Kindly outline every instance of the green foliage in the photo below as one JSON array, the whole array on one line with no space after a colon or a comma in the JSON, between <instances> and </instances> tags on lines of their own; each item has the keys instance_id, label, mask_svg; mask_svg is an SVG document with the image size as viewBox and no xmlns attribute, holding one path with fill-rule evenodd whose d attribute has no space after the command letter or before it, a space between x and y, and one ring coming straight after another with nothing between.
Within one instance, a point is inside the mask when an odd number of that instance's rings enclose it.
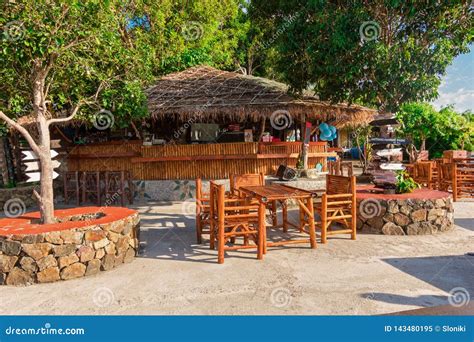
<instances>
[{"instance_id":1,"label":"green foliage","mask_svg":"<svg viewBox=\"0 0 474 342\"><path fill-rule=\"evenodd\" d=\"M0 39L0 109L12 118L30 114L32 110L31 75L35 63L44 66L52 63L46 82L51 83L47 97L51 116L64 115L81 99L95 100L80 110L77 117L89 120L102 108L112 111L117 127L126 126L131 120L143 118L147 113L144 88L158 76L200 64L209 64L220 68L235 69L236 51L242 38L246 36L246 28L241 26L242 11L237 0L213 0L185 2L170 0L155 1L85 0L50 1L46 0L26 0L22 1L3 1L0 5L0 29L3 34Z\"/></svg>"},{"instance_id":2,"label":"green foliage","mask_svg":"<svg viewBox=\"0 0 474 342\"><path fill-rule=\"evenodd\" d=\"M400 123L399 134L411 140L417 149L422 149L423 147L429 151L431 157L441 157L443 150L460 149L473 150L474 136L474 118L473 114L469 112L463 113L457 113L451 106L443 108L439 111L429 104L423 103L410 103L402 105L396 116Z\"/></svg>"},{"instance_id":3,"label":"green foliage","mask_svg":"<svg viewBox=\"0 0 474 342\"><path fill-rule=\"evenodd\" d=\"M406 170L402 170L397 172L396 179L396 192L400 194L413 192L415 189L420 188L419 184L415 182L413 178L409 176L408 172L404 171Z\"/></svg>"},{"instance_id":4,"label":"green foliage","mask_svg":"<svg viewBox=\"0 0 474 342\"><path fill-rule=\"evenodd\" d=\"M252 11L263 22L272 22L265 28L278 37L274 45L278 51L276 55L276 68L297 93L309 87L313 88L322 99L337 102L358 102L379 107L385 111L395 112L402 103L429 100L436 98L441 76L456 55L467 52L469 43L473 41L472 16L468 1L443 2L435 1L364 1L294 0L268 1L251 1Z\"/></svg>"}]
</instances>

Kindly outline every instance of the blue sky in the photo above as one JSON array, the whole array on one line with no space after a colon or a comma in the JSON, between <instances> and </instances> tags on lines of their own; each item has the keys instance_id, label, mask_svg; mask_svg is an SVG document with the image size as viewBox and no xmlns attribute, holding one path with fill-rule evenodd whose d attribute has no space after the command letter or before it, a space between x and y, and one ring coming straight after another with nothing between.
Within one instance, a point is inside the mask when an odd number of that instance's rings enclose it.
<instances>
[{"instance_id":1,"label":"blue sky","mask_svg":"<svg viewBox=\"0 0 474 342\"><path fill-rule=\"evenodd\" d=\"M433 103L437 109L452 104L454 104L456 110L461 111L470 110L474 111L474 46L471 46L471 50L469 54L459 55L447 69L441 85L439 89L439 97Z\"/></svg>"}]
</instances>

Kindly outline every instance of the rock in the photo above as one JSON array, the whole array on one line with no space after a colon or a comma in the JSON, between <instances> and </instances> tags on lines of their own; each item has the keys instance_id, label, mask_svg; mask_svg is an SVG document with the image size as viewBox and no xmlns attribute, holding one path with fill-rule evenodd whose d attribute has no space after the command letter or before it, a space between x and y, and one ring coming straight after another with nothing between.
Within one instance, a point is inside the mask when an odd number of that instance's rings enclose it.
<instances>
[{"instance_id":1,"label":"rock","mask_svg":"<svg viewBox=\"0 0 474 342\"><path fill-rule=\"evenodd\" d=\"M97 259L102 259L105 255L106 254L104 249L101 249L97 250L95 257Z\"/></svg>"},{"instance_id":2,"label":"rock","mask_svg":"<svg viewBox=\"0 0 474 342\"><path fill-rule=\"evenodd\" d=\"M76 251L76 245L72 244L66 244L64 245L54 246L53 250L55 257L59 257L66 256Z\"/></svg>"},{"instance_id":3,"label":"rock","mask_svg":"<svg viewBox=\"0 0 474 342\"><path fill-rule=\"evenodd\" d=\"M5 281L6 276L5 273L1 273L0 271L0 285L3 285Z\"/></svg>"},{"instance_id":4,"label":"rock","mask_svg":"<svg viewBox=\"0 0 474 342\"><path fill-rule=\"evenodd\" d=\"M128 263L132 262L136 254L134 249L133 248L129 248L125 254L124 261L124 263Z\"/></svg>"},{"instance_id":5,"label":"rock","mask_svg":"<svg viewBox=\"0 0 474 342\"><path fill-rule=\"evenodd\" d=\"M436 219L439 220L439 224L437 226L439 231L444 232L452 229L454 226L453 222L446 217L443 217Z\"/></svg>"},{"instance_id":6,"label":"rock","mask_svg":"<svg viewBox=\"0 0 474 342\"><path fill-rule=\"evenodd\" d=\"M5 240L0 242L1 251L6 254L9 255L19 255L21 250L21 243L16 241L11 241Z\"/></svg>"},{"instance_id":7,"label":"rock","mask_svg":"<svg viewBox=\"0 0 474 342\"><path fill-rule=\"evenodd\" d=\"M132 222L127 222L126 224L125 222L124 228L122 232L123 235L128 235L133 228L134 227Z\"/></svg>"},{"instance_id":8,"label":"rock","mask_svg":"<svg viewBox=\"0 0 474 342\"><path fill-rule=\"evenodd\" d=\"M139 240L135 238L131 238L129 241L129 246L135 249L138 249L139 245Z\"/></svg>"},{"instance_id":9,"label":"rock","mask_svg":"<svg viewBox=\"0 0 474 342\"><path fill-rule=\"evenodd\" d=\"M419 209L417 210L416 210L411 213L411 217L414 222L426 221L426 217L427 211L424 209Z\"/></svg>"},{"instance_id":10,"label":"rock","mask_svg":"<svg viewBox=\"0 0 474 342\"><path fill-rule=\"evenodd\" d=\"M63 240L65 244L78 244L82 243L82 241L83 233L77 231L69 230L65 230L60 232L60 236L62 240Z\"/></svg>"},{"instance_id":11,"label":"rock","mask_svg":"<svg viewBox=\"0 0 474 342\"><path fill-rule=\"evenodd\" d=\"M67 256L64 256L59 258L59 268L62 269L65 267L66 267L79 261L79 260L78 256L74 253L71 254Z\"/></svg>"},{"instance_id":12,"label":"rock","mask_svg":"<svg viewBox=\"0 0 474 342\"><path fill-rule=\"evenodd\" d=\"M46 234L45 235L45 241L46 241L53 244L60 245L64 243L60 236L60 232L58 231L53 231L55 232L50 232Z\"/></svg>"},{"instance_id":13,"label":"rock","mask_svg":"<svg viewBox=\"0 0 474 342\"><path fill-rule=\"evenodd\" d=\"M18 257L16 256L0 255L0 272L4 272L7 273L11 271L15 265L18 259Z\"/></svg>"},{"instance_id":14,"label":"rock","mask_svg":"<svg viewBox=\"0 0 474 342\"><path fill-rule=\"evenodd\" d=\"M411 221L409 217L401 213L396 213L394 216L394 222L398 225L403 227L406 226L411 223Z\"/></svg>"},{"instance_id":15,"label":"rock","mask_svg":"<svg viewBox=\"0 0 474 342\"><path fill-rule=\"evenodd\" d=\"M430 209L428 213L428 218L427 216L428 221L432 221L437 219L439 217L445 216L446 214L446 210L442 209Z\"/></svg>"},{"instance_id":16,"label":"rock","mask_svg":"<svg viewBox=\"0 0 474 342\"><path fill-rule=\"evenodd\" d=\"M120 254L116 256L115 255L114 267L116 267L121 264L125 262L124 261L125 253L121 253L123 254Z\"/></svg>"},{"instance_id":17,"label":"rock","mask_svg":"<svg viewBox=\"0 0 474 342\"><path fill-rule=\"evenodd\" d=\"M403 229L401 227L397 225L392 222L388 222L383 226L382 231L385 235L405 235L405 233Z\"/></svg>"},{"instance_id":18,"label":"rock","mask_svg":"<svg viewBox=\"0 0 474 342\"><path fill-rule=\"evenodd\" d=\"M86 241L95 242L99 241L105 238L107 234L106 233L105 231L98 229L100 230L90 230L85 233L85 239Z\"/></svg>"},{"instance_id":19,"label":"rock","mask_svg":"<svg viewBox=\"0 0 474 342\"><path fill-rule=\"evenodd\" d=\"M15 286L24 285L22 286L28 285L34 283L34 280L31 274L20 268L16 267L8 274L6 281L6 284Z\"/></svg>"},{"instance_id":20,"label":"rock","mask_svg":"<svg viewBox=\"0 0 474 342\"><path fill-rule=\"evenodd\" d=\"M368 219L366 223L367 224L371 227L372 230L381 231L382 228L384 224L382 217L375 217Z\"/></svg>"},{"instance_id":21,"label":"rock","mask_svg":"<svg viewBox=\"0 0 474 342\"><path fill-rule=\"evenodd\" d=\"M114 243L116 243L121 236L120 234L115 233L111 231L110 230L107 234L108 239Z\"/></svg>"},{"instance_id":22,"label":"rock","mask_svg":"<svg viewBox=\"0 0 474 342\"><path fill-rule=\"evenodd\" d=\"M388 213L386 214L385 214L383 218L384 222L394 222L394 214Z\"/></svg>"},{"instance_id":23,"label":"rock","mask_svg":"<svg viewBox=\"0 0 474 342\"><path fill-rule=\"evenodd\" d=\"M47 243L40 243L36 244L23 244L22 247L23 251L29 256L33 258L34 260L38 261L39 259L43 258L48 255L51 250L51 244Z\"/></svg>"},{"instance_id":24,"label":"rock","mask_svg":"<svg viewBox=\"0 0 474 342\"><path fill-rule=\"evenodd\" d=\"M435 207L439 208L443 208L446 204L445 200L443 199L436 199L434 205L435 203Z\"/></svg>"},{"instance_id":25,"label":"rock","mask_svg":"<svg viewBox=\"0 0 474 342\"><path fill-rule=\"evenodd\" d=\"M115 257L114 255L106 254L102 261L102 269L106 271L111 269L114 267L115 261Z\"/></svg>"},{"instance_id":26,"label":"rock","mask_svg":"<svg viewBox=\"0 0 474 342\"><path fill-rule=\"evenodd\" d=\"M48 268L55 267L57 266L57 262L56 258L52 255L47 255L47 256L37 261L37 264L40 272Z\"/></svg>"},{"instance_id":27,"label":"rock","mask_svg":"<svg viewBox=\"0 0 474 342\"><path fill-rule=\"evenodd\" d=\"M97 250L103 248L109 244L109 240L106 238L103 239L99 241L95 242L94 243L94 248Z\"/></svg>"},{"instance_id":28,"label":"rock","mask_svg":"<svg viewBox=\"0 0 474 342\"><path fill-rule=\"evenodd\" d=\"M407 228L407 234L410 235L423 235L432 234L436 232L437 230L436 226L431 224L427 222L422 222L420 223L416 223L410 224Z\"/></svg>"},{"instance_id":29,"label":"rock","mask_svg":"<svg viewBox=\"0 0 474 342\"><path fill-rule=\"evenodd\" d=\"M92 260L88 262L86 270L86 276L96 274L100 271L101 261L98 259L92 259Z\"/></svg>"},{"instance_id":30,"label":"rock","mask_svg":"<svg viewBox=\"0 0 474 342\"><path fill-rule=\"evenodd\" d=\"M426 200L424 204L424 208L429 209L435 208L434 207L434 203L432 201L428 200Z\"/></svg>"},{"instance_id":31,"label":"rock","mask_svg":"<svg viewBox=\"0 0 474 342\"><path fill-rule=\"evenodd\" d=\"M61 271L61 279L65 280L77 278L84 276L84 275L86 271L86 266L83 264L78 262L76 263L71 265L65 268Z\"/></svg>"},{"instance_id":32,"label":"rock","mask_svg":"<svg viewBox=\"0 0 474 342\"><path fill-rule=\"evenodd\" d=\"M35 261L30 257L25 256L20 260L20 264L23 270L24 270L30 273L33 273L37 271L37 265Z\"/></svg>"},{"instance_id":33,"label":"rock","mask_svg":"<svg viewBox=\"0 0 474 342\"><path fill-rule=\"evenodd\" d=\"M411 208L406 205L402 206L400 206L400 212L405 215L409 216L411 212Z\"/></svg>"},{"instance_id":34,"label":"rock","mask_svg":"<svg viewBox=\"0 0 474 342\"><path fill-rule=\"evenodd\" d=\"M387 210L389 214L390 213L394 214L399 212L398 203L397 201L388 201L388 206Z\"/></svg>"},{"instance_id":35,"label":"rock","mask_svg":"<svg viewBox=\"0 0 474 342\"><path fill-rule=\"evenodd\" d=\"M109 226L108 229L116 233L122 233L125 227L124 226L123 222L119 221L114 221L116 222L112 222Z\"/></svg>"},{"instance_id":36,"label":"rock","mask_svg":"<svg viewBox=\"0 0 474 342\"><path fill-rule=\"evenodd\" d=\"M39 283L45 283L52 282L60 280L60 276L59 269L56 267L51 267L45 269L37 274L37 279Z\"/></svg>"},{"instance_id":37,"label":"rock","mask_svg":"<svg viewBox=\"0 0 474 342\"><path fill-rule=\"evenodd\" d=\"M94 252L93 248L85 246L81 246L76 253L80 259L81 262L84 263L93 259L95 255L95 250Z\"/></svg>"},{"instance_id":38,"label":"rock","mask_svg":"<svg viewBox=\"0 0 474 342\"><path fill-rule=\"evenodd\" d=\"M42 243L44 240L44 236L41 234L33 234L31 235L23 235L21 241L24 244L31 244Z\"/></svg>"},{"instance_id":39,"label":"rock","mask_svg":"<svg viewBox=\"0 0 474 342\"><path fill-rule=\"evenodd\" d=\"M104 250L105 249L106 254L111 254L115 255L116 251L116 248L114 243L112 242L110 243L106 246L105 246Z\"/></svg>"},{"instance_id":40,"label":"rock","mask_svg":"<svg viewBox=\"0 0 474 342\"><path fill-rule=\"evenodd\" d=\"M120 254L125 252L128 248L130 238L128 236L124 236L120 238L116 244L117 254Z\"/></svg>"}]
</instances>

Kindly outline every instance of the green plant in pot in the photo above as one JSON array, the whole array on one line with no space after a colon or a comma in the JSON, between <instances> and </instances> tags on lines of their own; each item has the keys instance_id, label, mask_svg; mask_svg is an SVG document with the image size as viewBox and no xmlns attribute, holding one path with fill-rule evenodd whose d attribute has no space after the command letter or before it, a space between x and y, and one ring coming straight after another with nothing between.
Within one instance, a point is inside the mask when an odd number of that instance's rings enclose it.
<instances>
[{"instance_id":1,"label":"green plant in pot","mask_svg":"<svg viewBox=\"0 0 474 342\"><path fill-rule=\"evenodd\" d=\"M396 179L396 193L402 194L405 193L410 193L414 191L415 189L420 188L420 184L416 183L414 179L409 175L407 171L403 170L397 172Z\"/></svg>"}]
</instances>

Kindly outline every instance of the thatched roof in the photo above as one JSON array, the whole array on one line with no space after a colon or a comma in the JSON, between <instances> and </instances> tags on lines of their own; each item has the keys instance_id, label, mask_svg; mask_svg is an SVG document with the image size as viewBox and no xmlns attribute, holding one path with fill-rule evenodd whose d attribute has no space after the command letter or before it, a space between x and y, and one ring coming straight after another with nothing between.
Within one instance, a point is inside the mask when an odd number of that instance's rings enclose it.
<instances>
[{"instance_id":1,"label":"thatched roof","mask_svg":"<svg viewBox=\"0 0 474 342\"><path fill-rule=\"evenodd\" d=\"M270 117L275 111L282 110L288 111L293 117L298 117L305 113L308 120L319 120L342 126L352 123L369 123L376 114L375 110L356 105L332 104L318 100L317 96L306 96L299 98L288 94L288 87L284 84L267 79L219 70L208 66L196 66L183 71L167 75L158 80L155 84L146 90L148 98L148 106L151 116L155 118L164 118L172 116L185 120L197 117L216 119L224 119L238 121L249 118L256 121L262 117Z\"/></svg>"}]
</instances>

